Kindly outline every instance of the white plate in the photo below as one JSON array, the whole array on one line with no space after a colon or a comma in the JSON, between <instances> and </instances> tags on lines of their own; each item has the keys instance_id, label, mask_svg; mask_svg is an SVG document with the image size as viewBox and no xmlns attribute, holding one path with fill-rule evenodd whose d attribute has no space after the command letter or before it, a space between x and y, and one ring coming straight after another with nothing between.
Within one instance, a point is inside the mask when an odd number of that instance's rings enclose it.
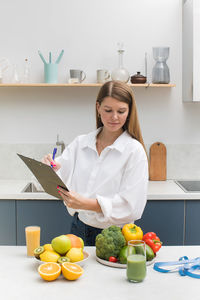
<instances>
[{"instance_id":1,"label":"white plate","mask_svg":"<svg viewBox=\"0 0 200 300\"><path fill-rule=\"evenodd\" d=\"M84 266L89 257L89 253L84 250L83 249L84 259L83 260L75 262L77 264L81 266L81 267ZM44 263L46 263L38 259L35 260L40 264Z\"/></svg>"},{"instance_id":2,"label":"white plate","mask_svg":"<svg viewBox=\"0 0 200 300\"><path fill-rule=\"evenodd\" d=\"M120 268L124 268L122 269L126 268L127 265L125 264L111 262L101 259L100 258L96 256L96 260L100 263L107 266L111 267ZM149 261L146 262L147 267L148 266L154 263L156 259L155 257L153 260Z\"/></svg>"}]
</instances>

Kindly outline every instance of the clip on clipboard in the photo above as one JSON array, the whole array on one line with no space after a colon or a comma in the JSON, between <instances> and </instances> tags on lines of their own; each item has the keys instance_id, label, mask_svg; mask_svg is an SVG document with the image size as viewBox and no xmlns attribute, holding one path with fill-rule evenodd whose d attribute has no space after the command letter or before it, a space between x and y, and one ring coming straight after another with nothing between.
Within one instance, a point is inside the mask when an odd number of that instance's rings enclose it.
<instances>
[{"instance_id":1,"label":"clip on clipboard","mask_svg":"<svg viewBox=\"0 0 200 300\"><path fill-rule=\"evenodd\" d=\"M43 188L45 192L57 198L62 199L58 192L57 187L58 186L59 186L68 191L68 189L57 174L56 173L51 167L43 163L28 157L26 157L17 153L17 154L23 161L34 175Z\"/></svg>"}]
</instances>

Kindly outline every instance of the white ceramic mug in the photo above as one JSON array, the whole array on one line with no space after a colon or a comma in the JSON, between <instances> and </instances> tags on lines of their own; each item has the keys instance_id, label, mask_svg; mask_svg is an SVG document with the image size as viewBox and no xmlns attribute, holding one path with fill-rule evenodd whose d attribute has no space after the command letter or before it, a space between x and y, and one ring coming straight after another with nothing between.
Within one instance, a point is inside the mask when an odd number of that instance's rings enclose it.
<instances>
[{"instance_id":1,"label":"white ceramic mug","mask_svg":"<svg viewBox=\"0 0 200 300\"><path fill-rule=\"evenodd\" d=\"M110 77L110 75L108 71L103 69L99 70L97 70L97 83L103 83L107 81Z\"/></svg>"}]
</instances>

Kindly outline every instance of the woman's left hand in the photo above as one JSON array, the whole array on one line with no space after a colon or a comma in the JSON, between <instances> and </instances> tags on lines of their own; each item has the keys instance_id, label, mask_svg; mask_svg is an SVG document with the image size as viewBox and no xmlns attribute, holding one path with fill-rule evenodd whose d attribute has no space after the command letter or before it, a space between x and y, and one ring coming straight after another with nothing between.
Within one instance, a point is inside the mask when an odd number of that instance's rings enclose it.
<instances>
[{"instance_id":1,"label":"woman's left hand","mask_svg":"<svg viewBox=\"0 0 200 300\"><path fill-rule=\"evenodd\" d=\"M79 194L75 192L71 191L66 191L66 190L59 187L58 190L60 193L61 197L62 197L64 202L69 208L78 209L86 209L85 206L86 205L87 199L82 196Z\"/></svg>"},{"instance_id":2,"label":"woman's left hand","mask_svg":"<svg viewBox=\"0 0 200 300\"><path fill-rule=\"evenodd\" d=\"M101 209L100 205L98 203L97 199L87 198L82 196L76 192L72 191L67 191L64 189L60 187L57 187L58 191L62 198L66 206L73 209L77 209L90 210L98 212L102 212Z\"/></svg>"}]
</instances>

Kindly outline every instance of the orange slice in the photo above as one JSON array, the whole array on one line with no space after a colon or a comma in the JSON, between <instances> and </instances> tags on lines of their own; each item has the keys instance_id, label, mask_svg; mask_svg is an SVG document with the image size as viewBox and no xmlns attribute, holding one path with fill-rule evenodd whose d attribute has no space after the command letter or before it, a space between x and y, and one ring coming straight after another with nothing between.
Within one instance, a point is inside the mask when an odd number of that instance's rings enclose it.
<instances>
[{"instance_id":1,"label":"orange slice","mask_svg":"<svg viewBox=\"0 0 200 300\"><path fill-rule=\"evenodd\" d=\"M58 278L61 273L61 268L60 264L53 262L49 262L47 263L41 264L38 269L38 271L40 275L43 279L48 281L52 281Z\"/></svg>"},{"instance_id":2,"label":"orange slice","mask_svg":"<svg viewBox=\"0 0 200 300\"><path fill-rule=\"evenodd\" d=\"M66 262L65 262L61 265L62 271L62 273L65 278L69 280L75 280L79 278L83 273L83 269L78 265L74 263Z\"/></svg>"}]
</instances>

